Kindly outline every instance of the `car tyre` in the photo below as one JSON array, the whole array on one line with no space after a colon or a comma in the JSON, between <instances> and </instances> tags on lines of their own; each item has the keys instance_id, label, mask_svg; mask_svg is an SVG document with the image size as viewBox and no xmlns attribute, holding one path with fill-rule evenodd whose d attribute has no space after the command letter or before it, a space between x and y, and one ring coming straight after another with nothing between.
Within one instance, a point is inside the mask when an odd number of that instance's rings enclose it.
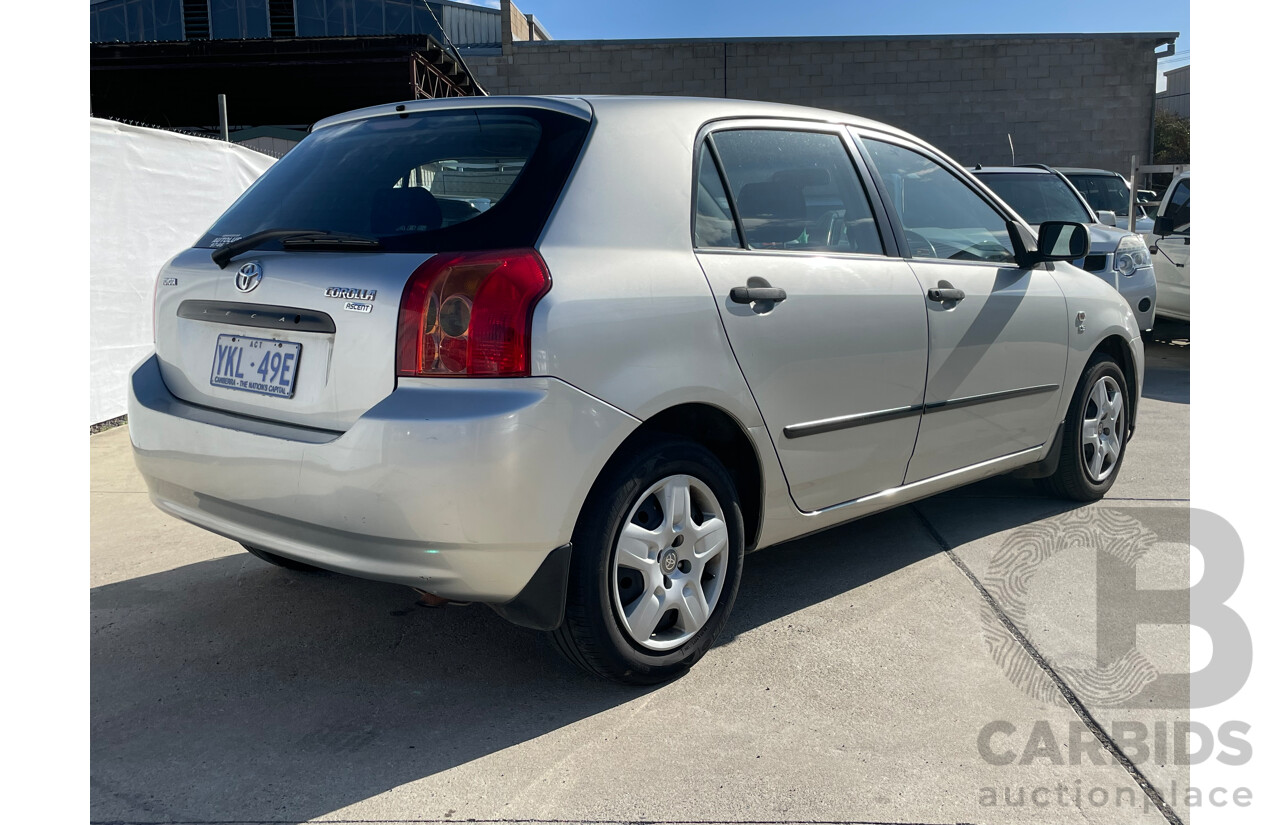
<instances>
[{"instance_id":1,"label":"car tyre","mask_svg":"<svg viewBox=\"0 0 1280 825\"><path fill-rule=\"evenodd\" d=\"M243 548L252 555L270 564L294 571L303 572L318 572L322 569L300 561L295 560L246 544L241 544Z\"/></svg>"},{"instance_id":2,"label":"car tyre","mask_svg":"<svg viewBox=\"0 0 1280 825\"><path fill-rule=\"evenodd\" d=\"M593 487L575 528L564 621L551 635L556 648L572 662L594 675L626 684L656 684L682 675L710 649L724 628L737 595L744 553L743 519L735 484L719 460L706 448L689 440L666 437L644 441L611 461Z\"/></svg>"},{"instance_id":3,"label":"car tyre","mask_svg":"<svg viewBox=\"0 0 1280 825\"><path fill-rule=\"evenodd\" d=\"M1060 497L1083 502L1100 500L1116 481L1127 447L1129 414L1129 392L1123 371L1112 357L1096 353L1086 366L1075 391L1064 427L1062 445L1056 470L1052 475L1042 480L1048 491Z\"/></svg>"}]
</instances>

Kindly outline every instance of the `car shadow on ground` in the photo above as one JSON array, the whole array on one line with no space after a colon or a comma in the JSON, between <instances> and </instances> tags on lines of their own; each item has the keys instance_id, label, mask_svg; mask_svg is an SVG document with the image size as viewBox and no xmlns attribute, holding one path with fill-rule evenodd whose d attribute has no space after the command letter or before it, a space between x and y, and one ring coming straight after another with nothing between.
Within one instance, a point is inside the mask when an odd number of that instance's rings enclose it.
<instances>
[{"instance_id":1,"label":"car shadow on ground","mask_svg":"<svg viewBox=\"0 0 1280 825\"><path fill-rule=\"evenodd\" d=\"M91 591L91 818L96 821L211 821L300 822L342 809L409 782L436 775L663 690L619 686L589 678L561 659L540 634L509 625L484 606L428 610L408 588L328 574L299 574L271 567L241 552L96 588ZM942 552L925 520L953 547L1057 515L1079 505L1048 497L1030 483L1003 476L750 555L736 606L720 645L831 598L848 594ZM1158 339L1148 349L1145 397L1187 404L1189 343L1175 334Z\"/></svg>"},{"instance_id":2,"label":"car shadow on ground","mask_svg":"<svg viewBox=\"0 0 1280 825\"><path fill-rule=\"evenodd\" d=\"M394 788L519 744L659 690L617 686L587 677L558 657L541 634L511 626L482 606L429 610L406 588L328 574L299 574L268 566L244 553L95 588L91 593L92 759L92 820L241 820L300 821L327 814ZM904 507L749 556L738 601L720 644L782 617L858 588L940 552L913 509ZM1062 511L1064 503L1032 496L1020 504L1004 499L974 505L989 511L992 532ZM1026 483L1011 482L1026 497Z\"/></svg>"},{"instance_id":3,"label":"car shadow on ground","mask_svg":"<svg viewBox=\"0 0 1280 825\"><path fill-rule=\"evenodd\" d=\"M1145 377L1142 397L1181 404L1190 404L1189 376L1190 368L1190 323L1158 319L1145 345L1146 357Z\"/></svg>"}]
</instances>

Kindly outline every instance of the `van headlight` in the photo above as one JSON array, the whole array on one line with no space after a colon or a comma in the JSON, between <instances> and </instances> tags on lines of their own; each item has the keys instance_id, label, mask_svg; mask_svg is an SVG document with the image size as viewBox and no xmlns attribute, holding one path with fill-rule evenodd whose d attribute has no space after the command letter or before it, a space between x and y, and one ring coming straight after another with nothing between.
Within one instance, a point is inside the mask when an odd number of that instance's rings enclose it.
<instances>
[{"instance_id":1,"label":"van headlight","mask_svg":"<svg viewBox=\"0 0 1280 825\"><path fill-rule=\"evenodd\" d=\"M1116 250L1114 267L1116 271L1125 276L1132 276L1139 268L1151 265L1151 257L1144 241L1139 235L1126 235L1119 243Z\"/></svg>"}]
</instances>

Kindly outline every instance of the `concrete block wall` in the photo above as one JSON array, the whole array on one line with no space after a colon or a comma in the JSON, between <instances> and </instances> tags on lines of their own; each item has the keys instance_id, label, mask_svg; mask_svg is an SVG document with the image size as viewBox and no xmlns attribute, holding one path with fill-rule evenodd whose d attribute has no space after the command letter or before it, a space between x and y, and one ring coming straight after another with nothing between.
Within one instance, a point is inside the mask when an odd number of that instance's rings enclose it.
<instances>
[{"instance_id":1,"label":"concrete block wall","mask_svg":"<svg viewBox=\"0 0 1280 825\"><path fill-rule=\"evenodd\" d=\"M1018 162L1107 168L1127 173L1131 153L1147 162L1150 149L1157 45L1173 38L1162 34L873 38L840 38L704 41L557 41L511 44L504 54L468 58L479 82L493 94L652 94L742 98L801 104L851 113L892 124L922 137L965 164L1009 164L1011 134Z\"/></svg>"}]
</instances>

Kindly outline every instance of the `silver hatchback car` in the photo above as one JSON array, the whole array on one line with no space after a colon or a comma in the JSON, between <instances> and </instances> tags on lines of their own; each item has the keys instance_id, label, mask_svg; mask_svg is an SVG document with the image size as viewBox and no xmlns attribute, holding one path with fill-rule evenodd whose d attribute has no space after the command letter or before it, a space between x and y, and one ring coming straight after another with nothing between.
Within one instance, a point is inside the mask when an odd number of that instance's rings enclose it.
<instances>
[{"instance_id":1,"label":"silver hatchback car","mask_svg":"<svg viewBox=\"0 0 1280 825\"><path fill-rule=\"evenodd\" d=\"M1037 234L969 174L934 148L888 126L828 111L753 102L664 98L488 98L392 104L329 118L249 189L193 248L180 253L158 275L155 300L156 351L131 374L129 424L137 462L157 506L287 568L314 567L411 586L439 600L487 603L513 623L548 631L569 659L600 676L639 684L670 679L700 659L724 627L736 596L745 553L990 476L1017 471L1079 501L1102 497L1117 478L1140 398L1144 354L1133 312L1115 289L1067 263L1087 253L1088 231L1080 224L1045 221Z\"/></svg>"}]
</instances>

